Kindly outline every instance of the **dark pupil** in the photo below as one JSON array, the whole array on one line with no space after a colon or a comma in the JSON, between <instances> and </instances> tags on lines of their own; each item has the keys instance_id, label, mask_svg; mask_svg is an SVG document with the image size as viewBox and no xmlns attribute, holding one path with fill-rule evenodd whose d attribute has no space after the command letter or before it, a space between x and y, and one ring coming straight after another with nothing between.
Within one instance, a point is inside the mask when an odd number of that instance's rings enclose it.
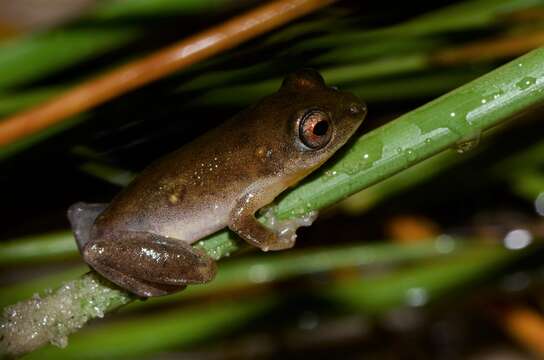
<instances>
[{"instance_id":1,"label":"dark pupil","mask_svg":"<svg viewBox=\"0 0 544 360\"><path fill-rule=\"evenodd\" d=\"M328 122L326 121L320 121L314 126L313 130L313 134L317 136L322 136L326 134L328 130L329 126Z\"/></svg>"}]
</instances>

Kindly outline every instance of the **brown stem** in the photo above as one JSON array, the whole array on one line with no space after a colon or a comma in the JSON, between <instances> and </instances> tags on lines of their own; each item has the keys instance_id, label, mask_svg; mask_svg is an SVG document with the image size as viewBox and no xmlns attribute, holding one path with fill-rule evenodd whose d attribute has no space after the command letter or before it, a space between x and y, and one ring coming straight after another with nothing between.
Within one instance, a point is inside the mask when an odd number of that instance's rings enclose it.
<instances>
[{"instance_id":1,"label":"brown stem","mask_svg":"<svg viewBox=\"0 0 544 360\"><path fill-rule=\"evenodd\" d=\"M129 63L83 83L51 100L26 111L7 118L0 122L0 145L5 145L53 125L73 115L80 113L106 101L219 53L313 11L333 2L335 0L278 0L260 6L200 33L189 37L139 60Z\"/></svg>"},{"instance_id":2,"label":"brown stem","mask_svg":"<svg viewBox=\"0 0 544 360\"><path fill-rule=\"evenodd\" d=\"M527 307L521 306L513 306L502 313L502 323L507 333L508 333L521 344L540 357L544 355L544 319L541 314Z\"/></svg>"},{"instance_id":3,"label":"brown stem","mask_svg":"<svg viewBox=\"0 0 544 360\"><path fill-rule=\"evenodd\" d=\"M445 66L456 65L463 63L467 63L479 61L490 60L520 55L544 44L544 31L541 30L530 33L526 33L487 40L479 41L456 48L439 51L431 56L431 62L437 65Z\"/></svg>"}]
</instances>

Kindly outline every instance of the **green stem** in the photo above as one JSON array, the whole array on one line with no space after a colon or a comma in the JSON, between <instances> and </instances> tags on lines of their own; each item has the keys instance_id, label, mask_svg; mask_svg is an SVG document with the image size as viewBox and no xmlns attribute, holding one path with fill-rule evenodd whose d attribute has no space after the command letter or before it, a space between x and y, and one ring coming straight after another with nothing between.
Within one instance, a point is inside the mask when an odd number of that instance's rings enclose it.
<instances>
[{"instance_id":1,"label":"green stem","mask_svg":"<svg viewBox=\"0 0 544 360\"><path fill-rule=\"evenodd\" d=\"M540 0L473 0L453 4L389 27L358 31L335 33L304 42L297 48L308 49L319 47L335 47L350 46L370 41L385 41L390 38L402 38L444 33L489 27L503 23L504 16L512 12L539 6L543 6Z\"/></svg>"},{"instance_id":2,"label":"green stem","mask_svg":"<svg viewBox=\"0 0 544 360\"><path fill-rule=\"evenodd\" d=\"M245 297L243 301L229 300L211 304L207 303L171 311L158 315L150 315L131 320L125 320L97 329L83 332L74 336L70 341L70 345L64 349L47 347L26 356L25 359L66 359L99 358L105 359L118 358L140 358L145 354L149 354L167 349L183 347L208 338L234 332L238 328L248 323L260 314L270 310L278 302L274 296L260 297Z\"/></svg>"},{"instance_id":3,"label":"green stem","mask_svg":"<svg viewBox=\"0 0 544 360\"><path fill-rule=\"evenodd\" d=\"M234 259L221 264L221 268L213 282L205 286L198 286L190 287L185 291L168 296L150 299L144 302L137 302L131 308L142 306L153 305L164 302L172 302L197 296L208 295L222 290L249 286L256 283L263 284L272 282L303 274L328 271L341 267L362 266L420 260L454 252L464 247L463 243L448 239L439 238L435 241L428 241L410 245L402 245L383 242L368 244L345 246L329 246L325 248L298 250L282 253L272 253L265 256L254 256ZM0 308L31 296L47 287L55 287L88 271L86 267L79 266L58 274L42 277L32 281L14 284L0 289Z\"/></svg>"},{"instance_id":4,"label":"green stem","mask_svg":"<svg viewBox=\"0 0 544 360\"><path fill-rule=\"evenodd\" d=\"M26 262L32 262L37 259L56 260L64 259L77 253L77 248L72 233L67 231L43 235L27 237L0 243L0 265L5 266L20 264Z\"/></svg>"},{"instance_id":5,"label":"green stem","mask_svg":"<svg viewBox=\"0 0 544 360\"><path fill-rule=\"evenodd\" d=\"M122 320L96 328L83 331L72 337L67 349L45 348L32 354L30 358L84 358L92 356L104 358L128 357L176 348L185 347L214 335L221 335L248 322L267 311L285 296L285 292L273 293L269 291L255 295L244 293L236 299L228 301L198 303L194 301L195 306L185 305L181 309L159 313L152 313L130 320ZM420 306L429 301L448 294L460 286L465 286L497 273L501 267L519 258L524 252L508 251L501 247L476 245L456 252L454 256L443 257L416 267L402 267L383 274L333 282L316 289L315 294L367 313L380 313L403 305ZM320 261L327 260L327 249L323 249L319 257L313 256L275 255L275 266L281 274L283 265L301 270L299 274L322 270ZM229 270L222 268L222 272L231 271L234 279L242 279L251 273L264 275L269 261L267 257L261 257L262 263L255 258L252 263L243 260ZM304 269L295 263L296 258L305 262L310 259L310 269ZM341 255L338 251L331 256L342 263ZM419 244L411 247L415 253L423 247ZM263 266L263 268L248 270L248 266ZM361 257L371 259L374 252ZM294 261L282 262L282 257L289 258ZM275 278L272 270L271 281L283 278ZM192 288L205 290L209 286ZM401 250L410 246L397 246ZM346 252L345 256L355 258ZM149 301L138 304L148 305ZM395 246L389 245L394 252Z\"/></svg>"},{"instance_id":6,"label":"green stem","mask_svg":"<svg viewBox=\"0 0 544 360\"><path fill-rule=\"evenodd\" d=\"M469 284L488 278L498 273L501 267L505 266L526 253L509 251L503 248L496 247L494 248L476 248L470 249L458 255L426 264L407 270L372 278L350 280L333 286L325 290L321 294L329 299L340 302L354 309L368 313L381 313L399 306L420 306L437 299L456 288L469 286Z\"/></svg>"}]
</instances>

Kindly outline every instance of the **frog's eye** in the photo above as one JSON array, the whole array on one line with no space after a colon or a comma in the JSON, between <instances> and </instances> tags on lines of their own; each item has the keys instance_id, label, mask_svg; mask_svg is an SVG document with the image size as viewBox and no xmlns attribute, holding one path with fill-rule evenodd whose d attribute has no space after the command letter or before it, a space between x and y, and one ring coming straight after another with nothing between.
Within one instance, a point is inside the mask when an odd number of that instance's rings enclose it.
<instances>
[{"instance_id":1,"label":"frog's eye","mask_svg":"<svg viewBox=\"0 0 544 360\"><path fill-rule=\"evenodd\" d=\"M318 149L324 147L330 141L332 134L332 126L329 115L323 111L313 110L304 115L300 122L299 129L299 136L301 141L307 146L312 149Z\"/></svg>"}]
</instances>

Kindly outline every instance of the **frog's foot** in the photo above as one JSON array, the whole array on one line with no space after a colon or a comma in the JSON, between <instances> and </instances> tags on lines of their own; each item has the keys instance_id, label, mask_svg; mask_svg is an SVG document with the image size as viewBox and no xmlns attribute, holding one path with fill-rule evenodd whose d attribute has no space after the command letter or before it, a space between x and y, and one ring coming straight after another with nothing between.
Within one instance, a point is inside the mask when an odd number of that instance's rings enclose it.
<instances>
[{"instance_id":1,"label":"frog's foot","mask_svg":"<svg viewBox=\"0 0 544 360\"><path fill-rule=\"evenodd\" d=\"M294 246L297 236L296 232L299 227L306 227L311 225L316 219L318 215L318 211L312 211L300 217L284 220L278 220L275 215L272 207L266 207L260 211L264 218L266 225L275 232L276 238L274 242L270 243L267 250L281 250L290 248Z\"/></svg>"},{"instance_id":2,"label":"frog's foot","mask_svg":"<svg viewBox=\"0 0 544 360\"><path fill-rule=\"evenodd\" d=\"M91 204L82 202L78 202L69 207L67 214L79 249L81 253L89 239L91 228L99 214L103 212L107 206L107 204L101 203L95 203Z\"/></svg>"},{"instance_id":3,"label":"frog's foot","mask_svg":"<svg viewBox=\"0 0 544 360\"><path fill-rule=\"evenodd\" d=\"M216 272L215 262L201 250L195 248L183 241L145 232L135 232L127 231L112 233L111 238L99 239L88 242L85 247L83 254L86 262L94 269L114 283L140 296L145 297L165 295L181 290L188 284L200 284L212 280Z\"/></svg>"},{"instance_id":4,"label":"frog's foot","mask_svg":"<svg viewBox=\"0 0 544 360\"><path fill-rule=\"evenodd\" d=\"M132 277L112 268L104 268L100 271L95 268L100 274L122 288L127 290L136 295L143 298L168 295L182 290L186 288L186 285L178 286L148 282L143 280Z\"/></svg>"},{"instance_id":5,"label":"frog's foot","mask_svg":"<svg viewBox=\"0 0 544 360\"><path fill-rule=\"evenodd\" d=\"M265 226L255 218L255 212L265 204L270 203L269 199L261 197L253 193L248 193L247 195L239 199L231 215L231 221L227 226L243 239L252 245L258 247L263 251L287 249L294 246L296 238L296 231L298 227L305 226L310 226L317 216L317 212L313 211L299 218L279 221L276 218L271 207L263 210L265 217L265 221L270 227Z\"/></svg>"}]
</instances>

